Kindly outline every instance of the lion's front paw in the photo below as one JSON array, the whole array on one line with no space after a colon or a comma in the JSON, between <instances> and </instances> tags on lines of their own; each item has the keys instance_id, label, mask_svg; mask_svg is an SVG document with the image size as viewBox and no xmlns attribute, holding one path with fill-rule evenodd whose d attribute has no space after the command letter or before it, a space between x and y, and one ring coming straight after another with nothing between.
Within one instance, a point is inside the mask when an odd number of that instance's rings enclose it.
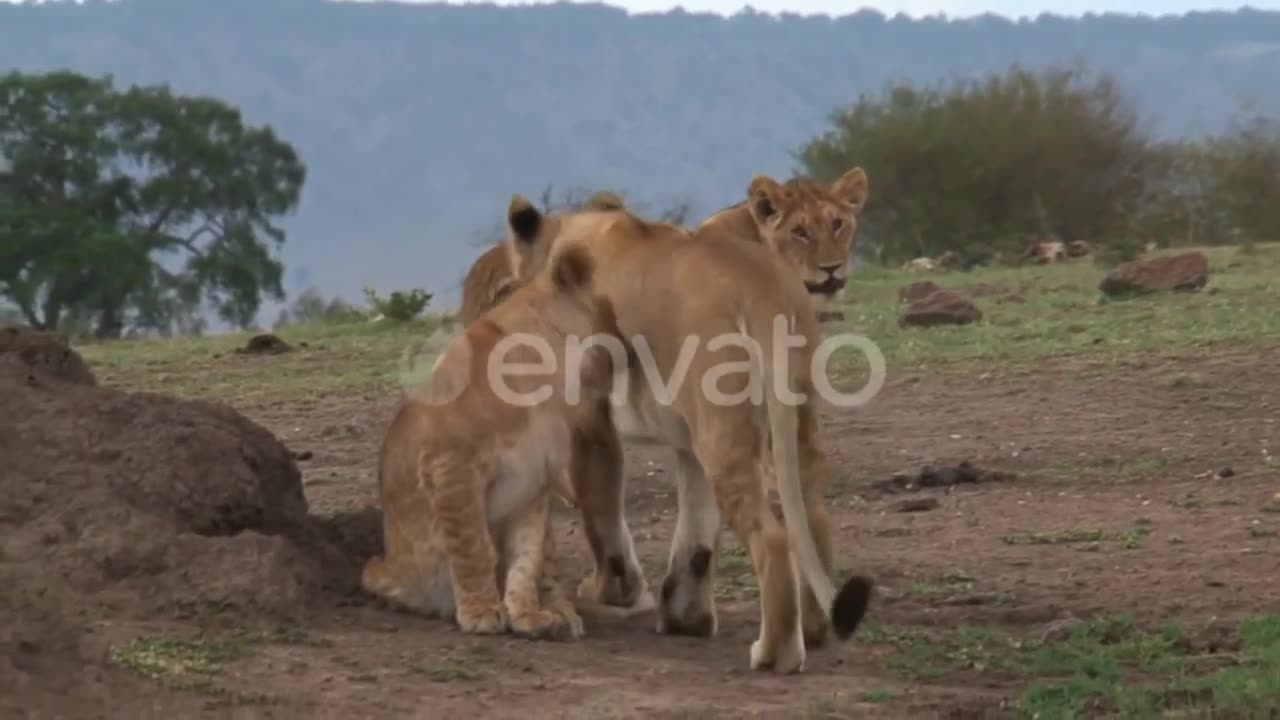
<instances>
[{"instance_id":1,"label":"lion's front paw","mask_svg":"<svg viewBox=\"0 0 1280 720\"><path fill-rule=\"evenodd\" d=\"M472 634L499 634L505 632L508 628L508 618L504 607L498 603L490 606L474 607L459 607L456 618L462 632Z\"/></svg>"},{"instance_id":2,"label":"lion's front paw","mask_svg":"<svg viewBox=\"0 0 1280 720\"><path fill-rule=\"evenodd\" d=\"M572 610L558 612L545 609L514 616L511 620L511 632L517 636L536 640L553 640L560 641L580 639L584 633L583 623L580 617Z\"/></svg>"}]
</instances>

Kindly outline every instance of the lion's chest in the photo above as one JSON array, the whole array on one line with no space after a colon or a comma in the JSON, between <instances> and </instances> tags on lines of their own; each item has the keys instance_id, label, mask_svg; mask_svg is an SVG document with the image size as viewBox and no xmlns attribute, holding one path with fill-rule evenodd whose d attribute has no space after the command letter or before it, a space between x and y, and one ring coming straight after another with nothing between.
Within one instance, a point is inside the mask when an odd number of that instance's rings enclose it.
<instances>
[{"instance_id":1,"label":"lion's chest","mask_svg":"<svg viewBox=\"0 0 1280 720\"><path fill-rule=\"evenodd\" d=\"M488 513L490 523L501 523L523 509L547 487L552 474L567 469L570 451L570 429L563 417L539 422L503 453L489 490Z\"/></svg>"}]
</instances>

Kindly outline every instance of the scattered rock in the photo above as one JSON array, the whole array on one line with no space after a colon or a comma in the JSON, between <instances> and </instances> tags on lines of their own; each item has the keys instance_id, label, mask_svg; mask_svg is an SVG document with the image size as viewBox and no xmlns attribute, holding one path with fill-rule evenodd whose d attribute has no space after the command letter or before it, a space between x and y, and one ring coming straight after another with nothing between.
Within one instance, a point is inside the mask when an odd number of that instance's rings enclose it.
<instances>
[{"instance_id":1,"label":"scattered rock","mask_svg":"<svg viewBox=\"0 0 1280 720\"><path fill-rule=\"evenodd\" d=\"M306 461L312 459L314 455L312 451L308 450L303 451L294 451L291 453L295 460L300 461Z\"/></svg>"},{"instance_id":2,"label":"scattered rock","mask_svg":"<svg viewBox=\"0 0 1280 720\"><path fill-rule=\"evenodd\" d=\"M1116 267L1100 282L1099 290L1110 297L1141 294L1163 291L1199 291L1207 283L1209 271L1207 256L1197 250L1175 255L1151 258L1140 258L1126 262Z\"/></svg>"},{"instance_id":3,"label":"scattered rock","mask_svg":"<svg viewBox=\"0 0 1280 720\"><path fill-rule=\"evenodd\" d=\"M925 297L911 302L900 315L899 322L900 327L930 327L942 325L962 325L980 321L983 316L981 312L971 301L952 292L944 290L938 290Z\"/></svg>"},{"instance_id":4,"label":"scattered rock","mask_svg":"<svg viewBox=\"0 0 1280 720\"><path fill-rule=\"evenodd\" d=\"M1086 241L1080 240L1076 240L1068 243L1066 247L1066 253L1068 258L1083 258L1093 253L1093 245Z\"/></svg>"},{"instance_id":5,"label":"scattered rock","mask_svg":"<svg viewBox=\"0 0 1280 720\"><path fill-rule=\"evenodd\" d=\"M942 288L932 281L918 281L903 287L899 290L899 302L912 302L923 299L935 292L942 290Z\"/></svg>"},{"instance_id":6,"label":"scattered rock","mask_svg":"<svg viewBox=\"0 0 1280 720\"><path fill-rule=\"evenodd\" d=\"M1235 471L1230 466L1220 469L1217 474L1218 478L1229 478L1235 476Z\"/></svg>"},{"instance_id":7,"label":"scattered rock","mask_svg":"<svg viewBox=\"0 0 1280 720\"><path fill-rule=\"evenodd\" d=\"M267 333L254 336L249 340L244 348L237 349L236 353L256 355L275 355L293 351L292 346L274 334Z\"/></svg>"},{"instance_id":8,"label":"scattered rock","mask_svg":"<svg viewBox=\"0 0 1280 720\"><path fill-rule=\"evenodd\" d=\"M884 481L873 484L873 487L884 492L893 493L917 490L921 488L954 486L960 484L971 484L995 482L1009 482L1017 479L1016 474L1011 472L986 470L979 468L967 460L953 466L943 466L925 465L917 473L899 473Z\"/></svg>"},{"instance_id":9,"label":"scattered rock","mask_svg":"<svg viewBox=\"0 0 1280 720\"><path fill-rule=\"evenodd\" d=\"M932 258L924 257L918 257L906 262L903 266L903 269L909 272L918 272L931 271L935 269L935 264Z\"/></svg>"},{"instance_id":10,"label":"scattered rock","mask_svg":"<svg viewBox=\"0 0 1280 720\"><path fill-rule=\"evenodd\" d=\"M1028 236L1029 243L1023 255L1023 260L1038 264L1044 264L1060 262L1067 258L1067 246L1056 235L1050 234L1042 236Z\"/></svg>"},{"instance_id":11,"label":"scattered rock","mask_svg":"<svg viewBox=\"0 0 1280 720\"><path fill-rule=\"evenodd\" d=\"M920 498L911 498L900 501L894 505L894 511L906 513L923 512L931 511L940 507L940 503L936 498L930 497L924 497Z\"/></svg>"}]
</instances>

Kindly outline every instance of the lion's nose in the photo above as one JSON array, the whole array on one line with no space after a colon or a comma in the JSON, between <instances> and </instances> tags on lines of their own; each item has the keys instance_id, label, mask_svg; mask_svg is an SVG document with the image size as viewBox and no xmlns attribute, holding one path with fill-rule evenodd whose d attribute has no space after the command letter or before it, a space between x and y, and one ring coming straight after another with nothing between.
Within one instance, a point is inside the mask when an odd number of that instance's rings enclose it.
<instances>
[{"instance_id":1,"label":"lion's nose","mask_svg":"<svg viewBox=\"0 0 1280 720\"><path fill-rule=\"evenodd\" d=\"M842 266L842 263L836 262L838 263L820 264L819 263L818 267L829 275L833 274L837 270Z\"/></svg>"}]
</instances>

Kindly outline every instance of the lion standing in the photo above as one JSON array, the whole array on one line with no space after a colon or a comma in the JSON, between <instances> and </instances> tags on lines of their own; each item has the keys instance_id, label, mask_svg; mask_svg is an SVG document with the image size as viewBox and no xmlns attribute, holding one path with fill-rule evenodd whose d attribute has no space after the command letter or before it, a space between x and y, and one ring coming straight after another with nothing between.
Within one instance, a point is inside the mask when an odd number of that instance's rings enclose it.
<instances>
[{"instance_id":1,"label":"lion standing","mask_svg":"<svg viewBox=\"0 0 1280 720\"><path fill-rule=\"evenodd\" d=\"M618 325L641 362L628 362L627 387L574 431L587 441L575 442L570 476L596 567L579 590L588 599L626 607L645 587L626 521L620 439L665 444L674 449L679 509L658 615L658 631L711 636L718 630L712 589L720 527L725 519L750 553L760 588L761 633L750 649L750 667L788 673L803 669L807 642L820 644L831 626L839 638L850 637L868 609L872 579L857 574L836 589L830 520L824 504L825 471L812 362L821 338L810 289L798 282L791 262L767 242L745 242L735 232L696 240L682 227L643 220L624 210L563 212L544 216L517 195L508 212L517 281L538 277L566 255L586 251L594 259L593 290L613 303ZM852 225L857 206L843 202L824 217L825 226L809 228L778 209L788 198L784 187L765 178L752 182L748 217L764 239L805 227L811 232ZM778 522L767 496L761 468L771 450L784 519Z\"/></svg>"}]
</instances>

